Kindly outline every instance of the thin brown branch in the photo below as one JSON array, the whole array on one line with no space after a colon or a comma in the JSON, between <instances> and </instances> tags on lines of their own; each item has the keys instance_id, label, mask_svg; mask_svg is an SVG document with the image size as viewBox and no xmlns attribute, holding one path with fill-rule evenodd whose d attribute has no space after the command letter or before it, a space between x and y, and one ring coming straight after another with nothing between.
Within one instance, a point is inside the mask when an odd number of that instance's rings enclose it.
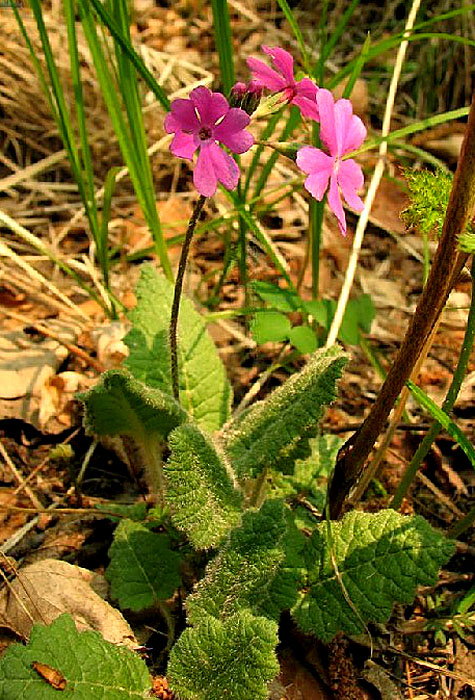
<instances>
[{"instance_id":1,"label":"thin brown branch","mask_svg":"<svg viewBox=\"0 0 475 700\"><path fill-rule=\"evenodd\" d=\"M457 237L463 232L475 206L475 97L472 102L459 162L454 178L441 236L427 283L393 365L370 412L359 429L347 442L340 451L329 491L331 518L338 518L341 514L346 497L361 475L368 457L398 396L410 375L425 344L439 316L468 256L457 249Z\"/></svg>"}]
</instances>

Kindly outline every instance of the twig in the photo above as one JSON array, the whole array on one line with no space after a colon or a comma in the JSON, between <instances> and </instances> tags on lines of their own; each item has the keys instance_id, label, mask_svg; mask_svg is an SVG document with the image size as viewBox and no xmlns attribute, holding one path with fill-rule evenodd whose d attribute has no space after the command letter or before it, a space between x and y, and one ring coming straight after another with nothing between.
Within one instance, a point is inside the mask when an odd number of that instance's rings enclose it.
<instances>
[{"instance_id":1,"label":"twig","mask_svg":"<svg viewBox=\"0 0 475 700\"><path fill-rule=\"evenodd\" d=\"M43 505L33 492L31 488L25 483L23 478L19 471L16 468L13 462L7 452L2 442L0 440L0 453L14 476L18 483L18 484L22 485L23 489L32 503L36 509L42 509Z\"/></svg>"},{"instance_id":2,"label":"twig","mask_svg":"<svg viewBox=\"0 0 475 700\"><path fill-rule=\"evenodd\" d=\"M469 255L458 251L457 238L464 229L475 207L475 95L470 110L464 141L447 208L441 236L427 282L399 351L371 411L360 428L341 449L329 490L332 517L336 518L341 514L345 498L359 477L369 454L399 394L408 378L445 304L449 294Z\"/></svg>"}]
</instances>

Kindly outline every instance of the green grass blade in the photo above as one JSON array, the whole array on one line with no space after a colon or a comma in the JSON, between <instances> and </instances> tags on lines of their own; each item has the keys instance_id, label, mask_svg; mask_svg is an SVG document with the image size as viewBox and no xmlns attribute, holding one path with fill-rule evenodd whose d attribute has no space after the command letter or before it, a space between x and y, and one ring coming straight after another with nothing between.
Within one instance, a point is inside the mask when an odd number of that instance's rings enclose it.
<instances>
[{"instance_id":1,"label":"green grass blade","mask_svg":"<svg viewBox=\"0 0 475 700\"><path fill-rule=\"evenodd\" d=\"M235 82L234 71L232 36L227 0L212 0L212 8L214 24L215 45L218 53L222 87L225 95L229 96L231 89Z\"/></svg>"},{"instance_id":2,"label":"green grass blade","mask_svg":"<svg viewBox=\"0 0 475 700\"><path fill-rule=\"evenodd\" d=\"M450 436L454 438L469 460L475 469L475 451L474 447L467 438L463 432L442 409L438 407L432 399L421 389L410 380L408 380L407 385L410 390L412 395L419 404L421 406L428 411L433 418L447 431Z\"/></svg>"},{"instance_id":3,"label":"green grass blade","mask_svg":"<svg viewBox=\"0 0 475 700\"><path fill-rule=\"evenodd\" d=\"M119 44L147 85L167 112L170 110L170 103L167 96L162 87L158 84L153 75L148 69L141 58L137 53L128 39L122 35L114 20L101 2L101 0L89 0L103 23L109 30L115 41Z\"/></svg>"},{"instance_id":4,"label":"green grass blade","mask_svg":"<svg viewBox=\"0 0 475 700\"><path fill-rule=\"evenodd\" d=\"M359 3L359 0L352 0L342 16L329 39L325 43L324 49L322 52L321 60L325 63L337 43L340 39L350 19Z\"/></svg>"},{"instance_id":5,"label":"green grass blade","mask_svg":"<svg viewBox=\"0 0 475 700\"><path fill-rule=\"evenodd\" d=\"M409 36L404 36L404 32L386 39L384 39L374 45L368 52L367 60L370 60L378 56L399 46L402 41L415 42L436 39L443 39L468 46L475 47L475 42L467 38L455 35L444 33L414 33ZM329 80L327 85L328 89L332 89L341 82L347 76L351 74L359 57L351 61L342 69Z\"/></svg>"},{"instance_id":6,"label":"green grass blade","mask_svg":"<svg viewBox=\"0 0 475 700\"><path fill-rule=\"evenodd\" d=\"M460 119L467 116L469 112L470 107L465 107L449 111L420 120L400 129L391 132L385 137L380 137L368 140L362 147L347 156L353 158L366 151L371 150L379 146L384 141L390 143L404 138L409 135L419 132L450 121Z\"/></svg>"},{"instance_id":7,"label":"green grass blade","mask_svg":"<svg viewBox=\"0 0 475 700\"><path fill-rule=\"evenodd\" d=\"M122 104L117 94L117 88L107 63L96 29L90 5L88 0L79 0L80 16L86 38L90 49L101 90L125 161L138 199L152 234L158 255L166 276L172 281L173 276L153 194L153 186L149 180L151 170L143 170L144 154L139 154L138 148L134 148L134 139L131 132L135 127L134 123L128 125L124 118L122 111Z\"/></svg>"},{"instance_id":8,"label":"green grass blade","mask_svg":"<svg viewBox=\"0 0 475 700\"><path fill-rule=\"evenodd\" d=\"M356 82L360 75L365 63L367 61L371 45L370 33L368 33L361 51L355 63L354 68L348 80L343 92L343 98L350 98L353 88Z\"/></svg>"},{"instance_id":9,"label":"green grass blade","mask_svg":"<svg viewBox=\"0 0 475 700\"><path fill-rule=\"evenodd\" d=\"M79 136L81 147L80 151L84 178L85 201L83 202L97 249L97 254L104 278L106 288L109 288L107 266L105 262L107 255L107 240L100 240L98 217L95 197L94 174L92 163L92 159L86 123L86 117L80 71L80 64L77 40L75 17L75 9L73 0L64 0L63 4L65 15L67 30L71 70L71 75L75 99Z\"/></svg>"},{"instance_id":10,"label":"green grass blade","mask_svg":"<svg viewBox=\"0 0 475 700\"><path fill-rule=\"evenodd\" d=\"M297 22L286 0L277 0L278 3L284 15L287 20L294 35L298 43L301 52L303 64L306 72L310 74L310 64L309 57L303 35Z\"/></svg>"},{"instance_id":11,"label":"green grass blade","mask_svg":"<svg viewBox=\"0 0 475 700\"><path fill-rule=\"evenodd\" d=\"M280 257L275 251L272 244L265 235L261 226L255 219L249 209L248 205L239 202L235 193L223 190L235 207L248 228L252 231L256 238L267 253L276 267L287 282L290 289L295 290L294 286Z\"/></svg>"},{"instance_id":12,"label":"green grass blade","mask_svg":"<svg viewBox=\"0 0 475 700\"><path fill-rule=\"evenodd\" d=\"M253 199L258 198L266 184L272 170L278 157L278 152L274 151L268 159L263 167L253 192ZM293 106L279 141L284 141L288 139L301 120L300 113L298 109Z\"/></svg>"}]
</instances>

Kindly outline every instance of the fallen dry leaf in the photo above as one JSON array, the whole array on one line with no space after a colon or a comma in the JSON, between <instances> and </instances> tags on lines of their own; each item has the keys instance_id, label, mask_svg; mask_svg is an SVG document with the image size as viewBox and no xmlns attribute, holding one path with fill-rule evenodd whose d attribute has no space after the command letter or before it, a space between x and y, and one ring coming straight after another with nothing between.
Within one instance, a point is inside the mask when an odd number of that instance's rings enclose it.
<instances>
[{"instance_id":1,"label":"fallen dry leaf","mask_svg":"<svg viewBox=\"0 0 475 700\"><path fill-rule=\"evenodd\" d=\"M59 560L45 559L22 568L11 584L0 592L0 617L21 636L28 638L33 624L37 623L48 624L65 612L71 614L79 631L87 629L97 631L108 641L134 648L138 646L134 633L119 611L106 602L95 590L95 582L99 580L102 586L102 578L90 571Z\"/></svg>"}]
</instances>

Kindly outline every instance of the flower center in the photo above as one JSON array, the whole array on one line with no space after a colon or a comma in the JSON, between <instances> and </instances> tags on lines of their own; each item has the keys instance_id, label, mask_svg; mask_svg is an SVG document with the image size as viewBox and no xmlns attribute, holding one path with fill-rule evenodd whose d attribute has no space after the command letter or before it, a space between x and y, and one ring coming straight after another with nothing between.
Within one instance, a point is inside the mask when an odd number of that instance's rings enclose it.
<instances>
[{"instance_id":1,"label":"flower center","mask_svg":"<svg viewBox=\"0 0 475 700\"><path fill-rule=\"evenodd\" d=\"M199 129L198 134L198 136L201 141L205 141L211 138L212 136L212 131L210 127L208 126L203 126Z\"/></svg>"}]
</instances>

